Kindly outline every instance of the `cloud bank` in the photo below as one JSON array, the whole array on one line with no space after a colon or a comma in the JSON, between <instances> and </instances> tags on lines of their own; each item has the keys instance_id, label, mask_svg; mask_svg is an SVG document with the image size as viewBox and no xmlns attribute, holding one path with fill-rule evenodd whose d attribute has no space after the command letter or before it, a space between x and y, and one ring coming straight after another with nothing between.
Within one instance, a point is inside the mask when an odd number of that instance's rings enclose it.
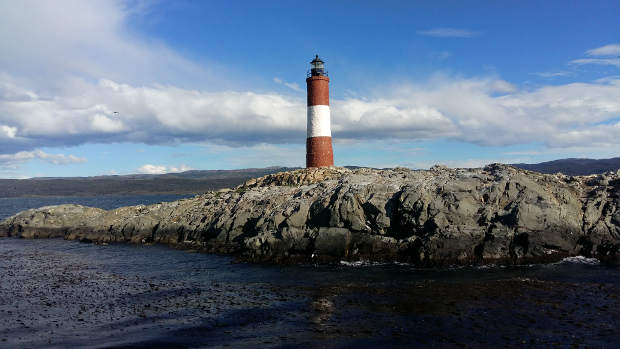
<instances>
[{"instance_id":1,"label":"cloud bank","mask_svg":"<svg viewBox=\"0 0 620 349\"><path fill-rule=\"evenodd\" d=\"M207 92L162 85L139 87L107 80L102 80L94 84L83 82L75 86L75 90L52 98L43 98L23 87L6 84L4 94L12 98L0 100L0 148L5 153L28 151L46 146L69 146L90 143L127 142L153 144L172 144L180 142L207 142L234 145L304 143L306 108L304 98L272 93L238 92ZM485 145L497 146L537 142L553 147L618 144L620 139L618 132L620 112L620 79L608 79L587 83L576 83L543 87L533 90L520 90L504 80L493 78L456 79L448 77L438 77L426 83L401 85L376 98L332 100L332 129L334 137L343 140L358 140L377 139L414 141L445 138Z\"/></svg>"}]
</instances>

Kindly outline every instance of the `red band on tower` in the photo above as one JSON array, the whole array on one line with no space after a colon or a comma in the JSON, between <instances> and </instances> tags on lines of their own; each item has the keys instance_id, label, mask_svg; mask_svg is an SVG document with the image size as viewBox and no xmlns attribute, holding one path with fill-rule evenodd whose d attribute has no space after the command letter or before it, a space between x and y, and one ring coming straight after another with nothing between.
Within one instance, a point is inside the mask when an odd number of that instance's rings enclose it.
<instances>
[{"instance_id":1,"label":"red band on tower","mask_svg":"<svg viewBox=\"0 0 620 349\"><path fill-rule=\"evenodd\" d=\"M322 136L320 137L311 137L307 138L306 147L307 151L306 156L306 161L307 167L319 167L332 166L334 165L332 144L331 137Z\"/></svg>"},{"instance_id":2,"label":"red band on tower","mask_svg":"<svg viewBox=\"0 0 620 349\"><path fill-rule=\"evenodd\" d=\"M329 106L329 77L325 76L311 76L306 79L307 85L307 106L321 105L325 105Z\"/></svg>"}]
</instances>

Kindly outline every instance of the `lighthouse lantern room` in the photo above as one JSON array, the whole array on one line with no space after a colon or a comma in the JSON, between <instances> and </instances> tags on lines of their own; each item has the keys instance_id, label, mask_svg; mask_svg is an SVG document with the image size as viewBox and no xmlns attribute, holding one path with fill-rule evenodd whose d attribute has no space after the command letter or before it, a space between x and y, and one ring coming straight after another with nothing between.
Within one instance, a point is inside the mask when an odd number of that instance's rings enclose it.
<instances>
[{"instance_id":1,"label":"lighthouse lantern room","mask_svg":"<svg viewBox=\"0 0 620 349\"><path fill-rule=\"evenodd\" d=\"M324 62L316 55L314 59L310 62L311 64L311 68L310 75L313 76L318 76L327 75L324 69Z\"/></svg>"},{"instance_id":2,"label":"lighthouse lantern room","mask_svg":"<svg viewBox=\"0 0 620 349\"><path fill-rule=\"evenodd\" d=\"M317 56L310 62L311 66L310 73L306 80L307 84L307 131L306 154L306 167L321 167L334 165L331 135L329 99L329 78L325 69L324 62Z\"/></svg>"}]
</instances>

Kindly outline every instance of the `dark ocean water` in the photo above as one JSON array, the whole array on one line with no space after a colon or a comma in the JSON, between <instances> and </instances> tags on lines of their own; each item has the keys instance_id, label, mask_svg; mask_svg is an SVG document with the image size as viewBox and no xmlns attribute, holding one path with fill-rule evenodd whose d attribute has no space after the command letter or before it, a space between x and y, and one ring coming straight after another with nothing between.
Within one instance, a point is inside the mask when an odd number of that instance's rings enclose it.
<instances>
[{"instance_id":1,"label":"dark ocean water","mask_svg":"<svg viewBox=\"0 0 620 349\"><path fill-rule=\"evenodd\" d=\"M595 259L571 258L555 264L512 267L470 267L439 269L418 269L408 265L355 263L326 266L307 265L288 266L237 264L230 257L183 252L162 246L96 245L58 239L24 240L4 238L0 243L0 348L31 347L98 347L170 348L218 347L339 348L414 347L448 348L549 347L617 348L620 338L620 269L601 265ZM132 204L128 201L117 206Z\"/></svg>"}]
</instances>

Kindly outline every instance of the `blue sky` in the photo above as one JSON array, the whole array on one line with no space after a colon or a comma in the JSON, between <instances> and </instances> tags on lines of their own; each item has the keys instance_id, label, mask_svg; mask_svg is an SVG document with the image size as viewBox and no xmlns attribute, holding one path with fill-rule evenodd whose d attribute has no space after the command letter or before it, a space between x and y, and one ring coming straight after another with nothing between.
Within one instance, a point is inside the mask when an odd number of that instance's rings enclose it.
<instances>
[{"instance_id":1,"label":"blue sky","mask_svg":"<svg viewBox=\"0 0 620 349\"><path fill-rule=\"evenodd\" d=\"M426 168L440 162L455 167L481 166L493 162L537 162L566 157L602 158L620 156L620 28L617 24L619 1L568 2L564 1L446 1L424 2L398 1L219 1L67 1L49 2L0 0L0 123L0 178L170 172L191 169L225 169L274 166L304 166L305 156L305 74L312 56L317 53L325 59L331 78L332 129L336 165Z\"/></svg>"}]
</instances>

